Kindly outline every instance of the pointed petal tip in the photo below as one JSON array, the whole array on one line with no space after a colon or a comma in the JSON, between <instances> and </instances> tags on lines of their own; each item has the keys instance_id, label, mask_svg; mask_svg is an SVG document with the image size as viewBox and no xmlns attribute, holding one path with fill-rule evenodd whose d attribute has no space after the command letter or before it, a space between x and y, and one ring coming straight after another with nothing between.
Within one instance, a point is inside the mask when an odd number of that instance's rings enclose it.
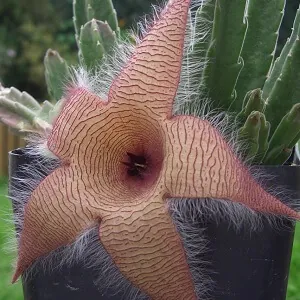
<instances>
[{"instance_id":1,"label":"pointed petal tip","mask_svg":"<svg viewBox=\"0 0 300 300\"><path fill-rule=\"evenodd\" d=\"M300 212L293 210L294 216L292 216L296 221L300 221Z\"/></svg>"},{"instance_id":2,"label":"pointed petal tip","mask_svg":"<svg viewBox=\"0 0 300 300\"><path fill-rule=\"evenodd\" d=\"M18 265L12 278L11 282L12 284L16 283L20 276L22 275L23 271L21 267L19 266L19 262Z\"/></svg>"},{"instance_id":3,"label":"pointed petal tip","mask_svg":"<svg viewBox=\"0 0 300 300\"><path fill-rule=\"evenodd\" d=\"M32 263L28 263L26 256L23 255L22 251L19 250L17 261L14 269L14 273L12 277L11 282L12 284L16 283L23 274L31 264Z\"/></svg>"}]
</instances>

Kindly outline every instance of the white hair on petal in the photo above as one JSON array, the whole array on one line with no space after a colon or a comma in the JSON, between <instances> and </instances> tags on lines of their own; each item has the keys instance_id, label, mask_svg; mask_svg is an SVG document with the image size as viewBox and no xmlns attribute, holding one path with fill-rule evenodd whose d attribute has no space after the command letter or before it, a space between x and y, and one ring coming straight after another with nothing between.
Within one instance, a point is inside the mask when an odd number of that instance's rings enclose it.
<instances>
[{"instance_id":1,"label":"white hair on petal","mask_svg":"<svg viewBox=\"0 0 300 300\"><path fill-rule=\"evenodd\" d=\"M108 55L104 58L102 63L93 70L88 71L84 66L74 67L71 68L71 75L72 85L79 88L83 88L88 91L98 96L104 101L108 101L108 95L110 87L115 79L129 60L135 48L133 44L126 40L124 41L120 41L115 45L111 55Z\"/></svg>"},{"instance_id":2,"label":"white hair on petal","mask_svg":"<svg viewBox=\"0 0 300 300\"><path fill-rule=\"evenodd\" d=\"M142 21L138 23L138 29L131 31L131 39L118 40L111 53L104 58L100 65L90 72L84 66L72 67L71 70L71 79L72 85L79 88L83 88L100 97L103 101L107 101L107 99L110 87L115 79L120 73L124 66L128 63L136 48L151 29L153 25L159 18L160 14L164 11L165 5L158 6L154 5L152 7L153 14L150 14L144 17ZM197 38L196 38L190 23L186 32L189 33L189 37L185 39L186 43L185 51L190 51L191 41L195 42L199 38L201 34L197 34ZM191 7L192 10L204 4L205 0L193 0ZM183 63L191 72L191 64L188 64L183 58ZM182 84L181 85L192 90L193 86L191 85L187 86L184 82L184 80L181 80ZM182 77L184 77L183 73L188 74L188 72L183 72L186 68L183 68ZM134 45L131 40L135 39L136 45ZM181 89L179 88L179 94L181 93ZM199 68L196 69L199 73ZM195 88L193 92L195 95ZM187 88L185 92L187 94Z\"/></svg>"},{"instance_id":3,"label":"white hair on petal","mask_svg":"<svg viewBox=\"0 0 300 300\"><path fill-rule=\"evenodd\" d=\"M196 15L197 7L200 11L204 5L210 5L209 1L201 0L192 2L192 7L189 13L185 37L183 58L179 85L174 103L174 114L186 114L189 104L197 105L197 107L201 109L197 111L197 115L200 117L204 116L207 111L209 100L205 95L203 90L200 84L203 70L206 64L207 64L206 55L199 45L206 43L210 37L211 28L212 26L211 21L207 20L204 16L200 16L199 13L196 19Z\"/></svg>"},{"instance_id":4,"label":"white hair on petal","mask_svg":"<svg viewBox=\"0 0 300 300\"><path fill-rule=\"evenodd\" d=\"M215 282L213 282L210 276L211 262L205 260L205 254L209 252L209 241L205 235L206 228L199 226L199 220L193 210L187 204L192 202L194 200L187 200L189 203L184 203L182 199L170 199L168 202L169 206L169 210L176 228L180 234L191 273L194 282L196 294L198 299L210 299L210 294L215 286Z\"/></svg>"},{"instance_id":5,"label":"white hair on petal","mask_svg":"<svg viewBox=\"0 0 300 300\"><path fill-rule=\"evenodd\" d=\"M78 266L81 268L89 269L94 274L98 274L94 276L93 285L101 287L101 292L106 293L112 292L112 288L117 293L122 293L124 298L124 299L139 300L146 300L150 298L147 295L143 293L126 279L120 272L102 245L99 238L99 225L95 224L96 225L87 229L81 234L77 238L74 242L69 245L57 249L46 256L36 261L23 275L23 280L28 281L42 272L46 274L60 270L65 267Z\"/></svg>"},{"instance_id":6,"label":"white hair on petal","mask_svg":"<svg viewBox=\"0 0 300 300\"><path fill-rule=\"evenodd\" d=\"M45 150L42 146L38 145L35 147L31 147L29 146L22 150L23 149L15 150L17 151L16 155L21 155L30 162L24 164L18 171L17 178L13 174L10 180L9 197L12 201L14 208L14 223L16 228L22 228L24 219L24 215L25 207L32 193L37 187L43 179L47 176L60 165L60 161L55 157L51 157L40 154L45 154Z\"/></svg>"}]
</instances>

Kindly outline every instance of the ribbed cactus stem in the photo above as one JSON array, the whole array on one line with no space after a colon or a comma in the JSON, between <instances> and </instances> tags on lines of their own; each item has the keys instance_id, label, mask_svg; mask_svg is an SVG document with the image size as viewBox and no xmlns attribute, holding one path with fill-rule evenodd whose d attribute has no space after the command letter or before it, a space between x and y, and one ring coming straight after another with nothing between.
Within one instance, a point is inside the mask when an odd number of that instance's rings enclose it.
<instances>
[{"instance_id":1,"label":"ribbed cactus stem","mask_svg":"<svg viewBox=\"0 0 300 300\"><path fill-rule=\"evenodd\" d=\"M110 51L115 43L116 38L115 34L111 29L107 23L93 19L87 23L81 28L80 39L80 50L79 55L82 62L86 65L88 69L92 69L97 66L105 54Z\"/></svg>"},{"instance_id":2,"label":"ribbed cactus stem","mask_svg":"<svg viewBox=\"0 0 300 300\"><path fill-rule=\"evenodd\" d=\"M113 5L112 0L90 0L92 8L93 8L94 12L94 17L95 19L103 22L107 22L112 31L116 33L117 36L119 36L120 30L118 25L118 21L116 11Z\"/></svg>"},{"instance_id":3,"label":"ribbed cactus stem","mask_svg":"<svg viewBox=\"0 0 300 300\"><path fill-rule=\"evenodd\" d=\"M40 109L40 104L30 95L26 92L22 92L17 89L13 87L9 88L3 89L0 91L0 95L6 97L6 98L16 102L18 102L31 109L36 110Z\"/></svg>"},{"instance_id":4,"label":"ribbed cactus stem","mask_svg":"<svg viewBox=\"0 0 300 300\"><path fill-rule=\"evenodd\" d=\"M247 91L257 88L263 88L266 79L273 61L280 28L284 12L285 2L287 0L250 0L247 12L248 26L247 32L241 55L244 61L244 66L241 72L236 86L237 96L236 102L234 100L233 106L236 111L240 110L242 106L242 102Z\"/></svg>"},{"instance_id":5,"label":"ribbed cactus stem","mask_svg":"<svg viewBox=\"0 0 300 300\"><path fill-rule=\"evenodd\" d=\"M42 106L31 96L25 92L21 92L15 88L5 89L1 88L0 91L0 121L5 124L11 128L17 133L26 133L28 132L43 133L51 128L51 124L49 122L49 115L50 111L54 109L53 105L49 102L45 101Z\"/></svg>"},{"instance_id":6,"label":"ribbed cactus stem","mask_svg":"<svg viewBox=\"0 0 300 300\"><path fill-rule=\"evenodd\" d=\"M42 104L41 108L38 114L38 117L43 120L48 121L49 119L49 114L54 108L53 104L48 101L44 101Z\"/></svg>"},{"instance_id":7,"label":"ribbed cactus stem","mask_svg":"<svg viewBox=\"0 0 300 300\"><path fill-rule=\"evenodd\" d=\"M269 162L264 162L264 165L281 165L283 164L289 159L293 152L293 149L288 147L281 149L283 148L279 146L279 147L274 148L270 155L270 156L273 155L273 157L272 159L271 157Z\"/></svg>"},{"instance_id":8,"label":"ribbed cactus stem","mask_svg":"<svg viewBox=\"0 0 300 300\"><path fill-rule=\"evenodd\" d=\"M208 50L207 55L208 62L203 73L203 81L201 86L204 86L208 96L211 100L214 108L223 109L227 110L231 105L235 97L235 86L240 72L243 66L243 61L240 55L242 50L247 27L247 22L244 15L247 0L234 0L230 1L222 0L216 0L216 5L213 29L212 34L211 43Z\"/></svg>"},{"instance_id":9,"label":"ribbed cactus stem","mask_svg":"<svg viewBox=\"0 0 300 300\"><path fill-rule=\"evenodd\" d=\"M69 69L67 64L64 59L60 56L58 52L51 49L49 49L46 53L44 60L45 70L45 77L49 93L52 98L57 101L63 96L65 85L70 76Z\"/></svg>"},{"instance_id":10,"label":"ribbed cactus stem","mask_svg":"<svg viewBox=\"0 0 300 300\"><path fill-rule=\"evenodd\" d=\"M295 146L300 140L300 132L299 132L290 143L288 146L288 148L293 149L294 146L295 148Z\"/></svg>"},{"instance_id":11,"label":"ribbed cactus stem","mask_svg":"<svg viewBox=\"0 0 300 300\"><path fill-rule=\"evenodd\" d=\"M73 0L73 10L74 18L73 16L75 30L76 34L76 39L79 46L80 35L81 29L85 24L93 19L104 22L107 22L112 30L118 37L120 33L120 28L119 30L117 15L111 0Z\"/></svg>"},{"instance_id":12,"label":"ribbed cactus stem","mask_svg":"<svg viewBox=\"0 0 300 300\"><path fill-rule=\"evenodd\" d=\"M81 27L88 21L86 11L86 0L73 0L73 19L75 31L76 40L79 44L79 39L80 31Z\"/></svg>"},{"instance_id":13,"label":"ribbed cactus stem","mask_svg":"<svg viewBox=\"0 0 300 300\"><path fill-rule=\"evenodd\" d=\"M9 98L4 97L0 97L0 107L7 109L9 112L16 114L20 116L26 120L30 122L32 122L36 116L36 113L35 113L31 110L25 106L21 104L8 99Z\"/></svg>"},{"instance_id":14,"label":"ribbed cactus stem","mask_svg":"<svg viewBox=\"0 0 300 300\"><path fill-rule=\"evenodd\" d=\"M261 113L257 111L253 111L248 117L243 127L239 130L238 134L238 138L241 144L245 145L244 155L246 156L249 161L253 160L258 151L259 147L259 136L261 125Z\"/></svg>"},{"instance_id":15,"label":"ribbed cactus stem","mask_svg":"<svg viewBox=\"0 0 300 300\"><path fill-rule=\"evenodd\" d=\"M300 129L300 103L294 105L292 109L286 114L280 123L273 135L270 141L269 149L263 161L264 164L272 165L283 164L289 157L293 147L294 147L299 137Z\"/></svg>"},{"instance_id":16,"label":"ribbed cactus stem","mask_svg":"<svg viewBox=\"0 0 300 300\"><path fill-rule=\"evenodd\" d=\"M276 60L269 75L268 76L263 88L263 96L266 100L268 98L270 93L281 73L283 68L283 66L297 38L298 38L300 25L300 5L297 11L291 35L284 46L279 57Z\"/></svg>"},{"instance_id":17,"label":"ribbed cactus stem","mask_svg":"<svg viewBox=\"0 0 300 300\"><path fill-rule=\"evenodd\" d=\"M259 146L257 152L253 161L254 164L260 164L267 151L269 147L268 138L269 140L270 127L270 123L266 121L266 119L263 113L260 113L260 125L261 123L260 129L258 143Z\"/></svg>"},{"instance_id":18,"label":"ribbed cactus stem","mask_svg":"<svg viewBox=\"0 0 300 300\"><path fill-rule=\"evenodd\" d=\"M297 156L299 152L297 151L298 143L300 140L300 131L291 142L288 146L287 149L289 149L291 153L290 154L287 158L286 156L288 155L282 156L284 155L280 155L279 158L280 160L278 161L282 161L284 162L290 157L293 152L293 150L294 146L296 151L295 153ZM300 158L300 156L297 157Z\"/></svg>"},{"instance_id":19,"label":"ribbed cactus stem","mask_svg":"<svg viewBox=\"0 0 300 300\"><path fill-rule=\"evenodd\" d=\"M49 111L48 118L48 123L51 124L52 124L59 114L65 102L65 99L63 98L55 104L53 108Z\"/></svg>"},{"instance_id":20,"label":"ribbed cactus stem","mask_svg":"<svg viewBox=\"0 0 300 300\"><path fill-rule=\"evenodd\" d=\"M265 114L267 119L271 124L271 133L272 135L282 119L289 111L293 105L299 102L300 96L300 41L298 37L294 43L292 48L283 66L282 71L280 75L276 81L274 86L268 97L267 102Z\"/></svg>"},{"instance_id":21,"label":"ribbed cactus stem","mask_svg":"<svg viewBox=\"0 0 300 300\"><path fill-rule=\"evenodd\" d=\"M40 104L29 94L26 92L22 92L21 96L18 100L19 103L22 104L30 109L31 109L35 110L40 108Z\"/></svg>"},{"instance_id":22,"label":"ribbed cactus stem","mask_svg":"<svg viewBox=\"0 0 300 300\"><path fill-rule=\"evenodd\" d=\"M87 20L91 20L95 18L95 12L91 5L89 3L86 8L86 10Z\"/></svg>"},{"instance_id":23,"label":"ribbed cactus stem","mask_svg":"<svg viewBox=\"0 0 300 300\"><path fill-rule=\"evenodd\" d=\"M257 111L261 112L263 111L265 106L265 102L262 98L262 90L260 89L254 89L256 90L249 91L246 95L243 102L243 108L241 112L237 115L236 119L238 123L242 124L246 122L246 120L251 113L253 111Z\"/></svg>"}]
</instances>

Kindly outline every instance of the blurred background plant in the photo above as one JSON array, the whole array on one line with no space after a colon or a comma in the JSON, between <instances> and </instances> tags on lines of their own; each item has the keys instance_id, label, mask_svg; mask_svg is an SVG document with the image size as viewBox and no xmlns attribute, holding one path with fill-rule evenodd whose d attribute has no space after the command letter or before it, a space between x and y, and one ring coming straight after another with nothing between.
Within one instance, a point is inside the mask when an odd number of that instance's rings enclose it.
<instances>
[{"instance_id":1,"label":"blurred background plant","mask_svg":"<svg viewBox=\"0 0 300 300\"><path fill-rule=\"evenodd\" d=\"M0 81L5 86L15 86L21 91L25 90L36 98L41 100L48 99L46 83L44 77L44 69L43 60L47 49L50 48L57 50L70 64L76 63L77 55L77 48L74 35L72 0L4 0L0 2ZM155 0L115 0L114 3L118 13L120 28L123 29L131 27L143 14L149 12L151 5L158 2Z\"/></svg>"},{"instance_id":2,"label":"blurred background plant","mask_svg":"<svg viewBox=\"0 0 300 300\"><path fill-rule=\"evenodd\" d=\"M7 87L14 86L21 90L25 90L37 99L45 99L49 98L44 77L44 70L43 61L45 53L48 48L56 49L62 56L71 63L76 63L77 49L74 34L72 4L72 0L4 0L0 2L0 82ZM114 5L118 15L120 30L132 27L141 16L150 11L151 4L157 4L159 0L113 0ZM281 29L277 51L277 56L290 34L295 14L299 4L299 0L289 0L287 4L285 16Z\"/></svg>"}]
</instances>

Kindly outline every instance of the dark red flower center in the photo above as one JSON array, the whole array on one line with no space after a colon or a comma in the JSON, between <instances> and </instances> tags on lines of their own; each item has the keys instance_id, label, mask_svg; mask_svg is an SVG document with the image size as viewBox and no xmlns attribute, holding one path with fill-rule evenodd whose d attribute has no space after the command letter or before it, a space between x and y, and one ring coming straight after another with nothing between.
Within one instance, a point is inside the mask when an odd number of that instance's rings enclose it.
<instances>
[{"instance_id":1,"label":"dark red flower center","mask_svg":"<svg viewBox=\"0 0 300 300\"><path fill-rule=\"evenodd\" d=\"M143 179L143 173L147 170L148 164L147 166L147 161L145 157L146 156L142 156L136 155L132 153L127 152L128 158L128 162L121 162L128 167L127 172L128 175L133 177L137 177L138 178Z\"/></svg>"}]
</instances>

